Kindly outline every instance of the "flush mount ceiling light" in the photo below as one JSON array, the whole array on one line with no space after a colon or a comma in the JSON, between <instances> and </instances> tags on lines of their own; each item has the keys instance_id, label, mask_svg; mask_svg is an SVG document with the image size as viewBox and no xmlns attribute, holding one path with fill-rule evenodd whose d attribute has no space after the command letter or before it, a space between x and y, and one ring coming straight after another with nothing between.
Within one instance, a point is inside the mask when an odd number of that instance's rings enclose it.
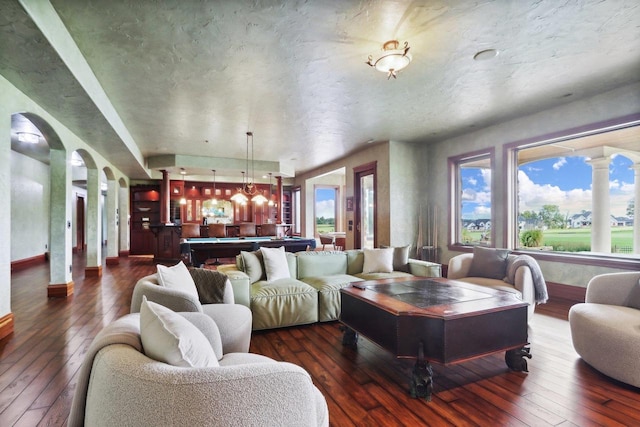
<instances>
[{"instance_id":1,"label":"flush mount ceiling light","mask_svg":"<svg viewBox=\"0 0 640 427\"><path fill-rule=\"evenodd\" d=\"M405 42L403 48L399 48L399 42L396 40L391 40L384 43L382 48L382 52L375 56L371 54L368 58L367 64L379 71L387 74L387 79L396 78L398 72L408 66L412 59L409 49L408 42Z\"/></svg>"}]
</instances>

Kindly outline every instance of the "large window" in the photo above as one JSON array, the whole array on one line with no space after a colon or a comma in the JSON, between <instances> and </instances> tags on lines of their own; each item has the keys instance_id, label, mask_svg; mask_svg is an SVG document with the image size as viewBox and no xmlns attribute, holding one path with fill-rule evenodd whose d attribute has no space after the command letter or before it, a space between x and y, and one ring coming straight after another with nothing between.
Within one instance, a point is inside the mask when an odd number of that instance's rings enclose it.
<instances>
[{"instance_id":1,"label":"large window","mask_svg":"<svg viewBox=\"0 0 640 427\"><path fill-rule=\"evenodd\" d=\"M492 188L492 166L494 154L492 150L467 154L463 156L450 158L449 163L452 176L452 197L454 205L454 215L452 215L451 234L451 243L465 245L483 245L492 246L493 239Z\"/></svg>"},{"instance_id":2,"label":"large window","mask_svg":"<svg viewBox=\"0 0 640 427\"><path fill-rule=\"evenodd\" d=\"M637 177L634 167L640 160L638 140L640 133L637 126L590 133L574 137L559 138L516 146L512 153L517 173L515 210L512 214L515 218L516 230L513 244L515 248L569 253L626 257L637 257L640 249L634 246L634 236L637 232L634 222Z\"/></svg>"}]
</instances>

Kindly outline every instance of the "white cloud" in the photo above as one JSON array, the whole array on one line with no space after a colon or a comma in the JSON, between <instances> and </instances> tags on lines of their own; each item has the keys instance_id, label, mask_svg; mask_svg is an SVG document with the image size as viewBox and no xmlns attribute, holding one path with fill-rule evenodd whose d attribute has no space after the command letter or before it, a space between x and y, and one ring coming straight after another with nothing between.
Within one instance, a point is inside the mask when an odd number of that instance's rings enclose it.
<instances>
[{"instance_id":1,"label":"white cloud","mask_svg":"<svg viewBox=\"0 0 640 427\"><path fill-rule=\"evenodd\" d=\"M470 177L467 182L473 186L475 186L477 184L477 180L474 178Z\"/></svg>"},{"instance_id":2,"label":"white cloud","mask_svg":"<svg viewBox=\"0 0 640 427\"><path fill-rule=\"evenodd\" d=\"M554 166L552 166L554 170L558 170L567 163L567 161L565 157L560 157L557 162L552 165Z\"/></svg>"},{"instance_id":3,"label":"white cloud","mask_svg":"<svg viewBox=\"0 0 640 427\"><path fill-rule=\"evenodd\" d=\"M461 200L463 202L468 202L484 204L490 204L491 202L490 192L477 191L470 189L464 189L462 193Z\"/></svg>"},{"instance_id":4,"label":"white cloud","mask_svg":"<svg viewBox=\"0 0 640 427\"><path fill-rule=\"evenodd\" d=\"M484 189L488 191L490 191L491 187L491 169L486 168L482 168L484 169L481 169L481 174L483 178L485 184Z\"/></svg>"},{"instance_id":5,"label":"white cloud","mask_svg":"<svg viewBox=\"0 0 640 427\"><path fill-rule=\"evenodd\" d=\"M538 211L546 204L555 205L559 206L562 214L573 214L581 212L583 210L592 210L592 193L591 189L582 189L578 188L565 191L556 186L547 184L541 185L534 183L523 170L519 170L518 175L519 201L519 208L520 212L529 210ZM634 185L615 180L610 183L610 188L614 190L610 195L610 199L611 213L616 216L624 216L629 201L633 196L633 191Z\"/></svg>"},{"instance_id":6,"label":"white cloud","mask_svg":"<svg viewBox=\"0 0 640 427\"><path fill-rule=\"evenodd\" d=\"M489 218L491 214L491 208L488 206L477 206L474 210L474 216L478 218Z\"/></svg>"},{"instance_id":7,"label":"white cloud","mask_svg":"<svg viewBox=\"0 0 640 427\"><path fill-rule=\"evenodd\" d=\"M315 209L316 217L333 218L335 217L335 204L334 200L327 200L323 201L316 202Z\"/></svg>"}]
</instances>

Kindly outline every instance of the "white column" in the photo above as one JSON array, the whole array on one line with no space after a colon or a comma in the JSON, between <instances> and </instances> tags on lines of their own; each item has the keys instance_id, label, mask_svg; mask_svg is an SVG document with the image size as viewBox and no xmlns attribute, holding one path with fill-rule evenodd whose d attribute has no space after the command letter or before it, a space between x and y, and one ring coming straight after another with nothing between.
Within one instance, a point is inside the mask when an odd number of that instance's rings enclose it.
<instances>
[{"instance_id":1,"label":"white column","mask_svg":"<svg viewBox=\"0 0 640 427\"><path fill-rule=\"evenodd\" d=\"M73 293L72 269L72 231L71 227L72 221L71 198L71 163L67 159L66 150L50 149L50 239L50 283L47 296L54 297L60 296L65 297Z\"/></svg>"},{"instance_id":2,"label":"white column","mask_svg":"<svg viewBox=\"0 0 640 427\"><path fill-rule=\"evenodd\" d=\"M118 253L119 247L118 238L119 236L116 221L118 205L118 197L117 184L114 179L107 179L106 212L107 245L107 264L113 263L117 264L118 260Z\"/></svg>"},{"instance_id":3,"label":"white column","mask_svg":"<svg viewBox=\"0 0 640 427\"><path fill-rule=\"evenodd\" d=\"M118 205L118 215L119 239L119 254L124 254L128 255L130 238L129 229L129 192L127 187L120 185L118 189L119 200Z\"/></svg>"},{"instance_id":4,"label":"white column","mask_svg":"<svg viewBox=\"0 0 640 427\"><path fill-rule=\"evenodd\" d=\"M102 229L100 199L101 196L99 170L95 168L87 167L87 201L86 224L87 243L86 264L86 269L85 274L90 271L92 276L101 275L101 258L102 252L101 247L102 243L101 234Z\"/></svg>"},{"instance_id":5,"label":"white column","mask_svg":"<svg viewBox=\"0 0 640 427\"><path fill-rule=\"evenodd\" d=\"M635 171L634 176L634 211L633 234L633 253L640 254L640 162L633 164L632 168Z\"/></svg>"},{"instance_id":6,"label":"white column","mask_svg":"<svg viewBox=\"0 0 640 427\"><path fill-rule=\"evenodd\" d=\"M611 230L610 217L609 172L610 156L588 160L592 167L592 213L591 236L591 251L596 252L607 253L611 253Z\"/></svg>"}]
</instances>

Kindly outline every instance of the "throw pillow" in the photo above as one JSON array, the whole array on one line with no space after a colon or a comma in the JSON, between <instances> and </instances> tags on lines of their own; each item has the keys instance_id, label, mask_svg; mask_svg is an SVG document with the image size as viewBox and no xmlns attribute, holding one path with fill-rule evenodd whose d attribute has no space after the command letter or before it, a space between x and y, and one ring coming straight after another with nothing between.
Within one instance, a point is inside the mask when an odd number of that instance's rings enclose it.
<instances>
[{"instance_id":1,"label":"throw pillow","mask_svg":"<svg viewBox=\"0 0 640 427\"><path fill-rule=\"evenodd\" d=\"M468 273L468 277L481 277L504 280L506 274L507 260L510 251L505 249L485 248L486 247L475 246L473 252L473 259Z\"/></svg>"},{"instance_id":2,"label":"throw pillow","mask_svg":"<svg viewBox=\"0 0 640 427\"><path fill-rule=\"evenodd\" d=\"M284 247L272 248L263 247L259 250L262 252L266 274L267 281L270 282L280 279L286 278L290 278L290 273L285 251Z\"/></svg>"},{"instance_id":3,"label":"throw pillow","mask_svg":"<svg viewBox=\"0 0 640 427\"><path fill-rule=\"evenodd\" d=\"M250 283L252 284L258 281L265 279L265 274L263 268L262 254L259 250L254 252L241 251L241 254L244 271L250 278Z\"/></svg>"},{"instance_id":4,"label":"throw pillow","mask_svg":"<svg viewBox=\"0 0 640 427\"><path fill-rule=\"evenodd\" d=\"M181 260L176 266L169 267L162 265L157 265L157 269L158 283L162 286L169 288L186 292L194 296L197 301L198 295L196 287L192 277L187 268Z\"/></svg>"},{"instance_id":5,"label":"throw pillow","mask_svg":"<svg viewBox=\"0 0 640 427\"><path fill-rule=\"evenodd\" d=\"M140 313L140 332L144 353L151 358L174 366L185 367L212 367L219 366L215 353L209 341L197 327L182 316L163 306L150 301L143 297Z\"/></svg>"},{"instance_id":6,"label":"throw pillow","mask_svg":"<svg viewBox=\"0 0 640 427\"><path fill-rule=\"evenodd\" d=\"M393 271L393 262L394 248L379 248L377 249L363 249L364 257L363 273L389 273Z\"/></svg>"},{"instance_id":7,"label":"throw pillow","mask_svg":"<svg viewBox=\"0 0 640 427\"><path fill-rule=\"evenodd\" d=\"M640 280L638 283L634 285L629 294L625 302L625 306L631 307L640 310Z\"/></svg>"},{"instance_id":8,"label":"throw pillow","mask_svg":"<svg viewBox=\"0 0 640 427\"><path fill-rule=\"evenodd\" d=\"M391 247L394 249L393 260L393 270L403 272L410 272L409 261L409 255L410 245L399 247ZM380 246L383 248L388 248L388 246Z\"/></svg>"}]
</instances>

